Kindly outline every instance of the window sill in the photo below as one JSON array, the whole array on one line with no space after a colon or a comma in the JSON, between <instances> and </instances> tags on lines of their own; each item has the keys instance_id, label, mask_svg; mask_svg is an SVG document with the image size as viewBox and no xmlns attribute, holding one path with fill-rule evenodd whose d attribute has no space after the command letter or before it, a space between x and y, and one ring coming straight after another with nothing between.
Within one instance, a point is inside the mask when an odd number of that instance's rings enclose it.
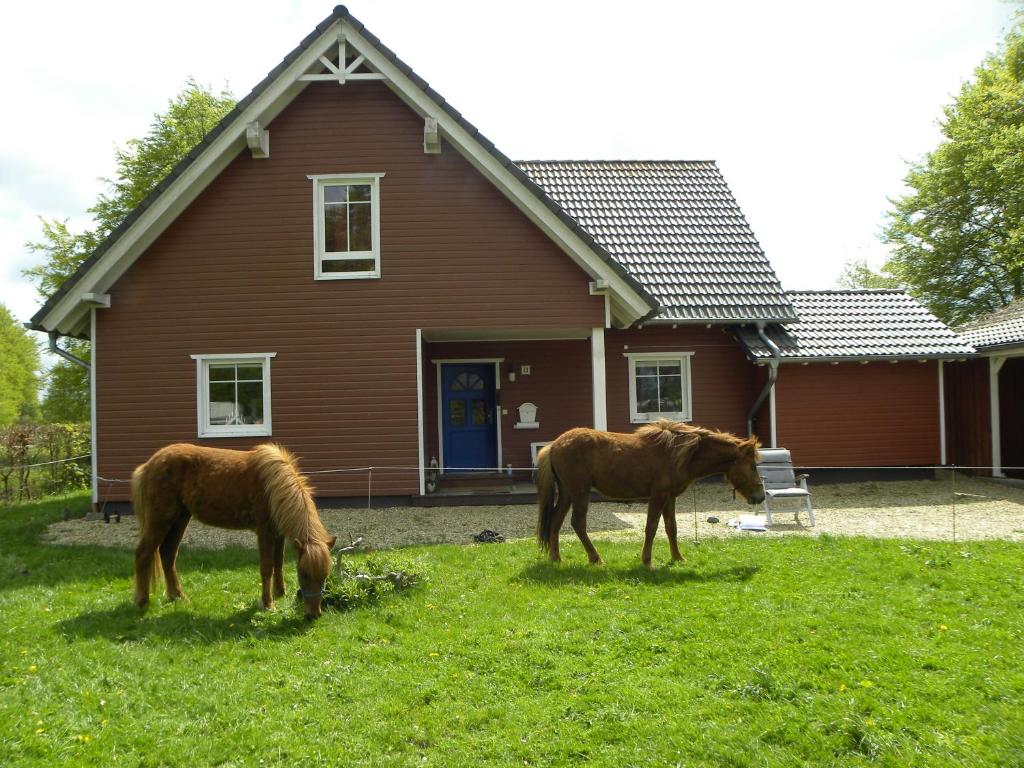
<instances>
[{"instance_id":1,"label":"window sill","mask_svg":"<svg viewBox=\"0 0 1024 768\"><path fill-rule=\"evenodd\" d=\"M199 432L198 438L219 438L242 437L267 437L272 436L271 430L263 426L258 427L227 430L207 429Z\"/></svg>"},{"instance_id":2,"label":"window sill","mask_svg":"<svg viewBox=\"0 0 1024 768\"><path fill-rule=\"evenodd\" d=\"M351 280L361 280L380 279L381 276L379 272L374 273L355 273L347 274L341 273L337 274L319 273L314 275L314 279L318 281Z\"/></svg>"},{"instance_id":3,"label":"window sill","mask_svg":"<svg viewBox=\"0 0 1024 768\"><path fill-rule=\"evenodd\" d=\"M661 419L665 419L677 422L688 423L692 423L692 417L688 415L674 413L668 413L664 414L653 414L647 417L632 416L630 422L634 424L645 424L654 423Z\"/></svg>"}]
</instances>

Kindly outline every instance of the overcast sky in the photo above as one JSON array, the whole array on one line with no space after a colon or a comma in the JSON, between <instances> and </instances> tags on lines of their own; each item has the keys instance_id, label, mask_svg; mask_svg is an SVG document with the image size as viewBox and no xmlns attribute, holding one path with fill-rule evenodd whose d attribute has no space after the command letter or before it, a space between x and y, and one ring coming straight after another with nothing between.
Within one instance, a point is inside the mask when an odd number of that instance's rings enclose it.
<instances>
[{"instance_id":1,"label":"overcast sky","mask_svg":"<svg viewBox=\"0 0 1024 768\"><path fill-rule=\"evenodd\" d=\"M352 0L350 11L513 159L716 159L786 289L832 288L847 259L865 257L877 266L886 254L877 237L889 196L900 195L907 162L936 146L940 113L987 53L996 48L1017 6L996 0L887 0L883 2L622 2ZM113 173L115 147L146 132L152 118L191 76L217 87L227 84L240 99L332 10L332 3L301 0L262 2L35 2L6 6L0 28L0 71L5 72L5 107L0 131L0 299L23 321L39 307L34 289L19 273L37 259L23 245L39 236L38 216L68 218L78 229L90 224L85 212L103 188L99 178Z\"/></svg>"}]
</instances>

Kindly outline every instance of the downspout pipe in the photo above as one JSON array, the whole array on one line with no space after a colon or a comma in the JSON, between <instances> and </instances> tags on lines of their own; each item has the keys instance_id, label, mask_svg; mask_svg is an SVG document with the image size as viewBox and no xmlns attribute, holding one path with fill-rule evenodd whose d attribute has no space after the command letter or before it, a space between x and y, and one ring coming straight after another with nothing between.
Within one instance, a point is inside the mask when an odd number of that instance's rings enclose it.
<instances>
[{"instance_id":1,"label":"downspout pipe","mask_svg":"<svg viewBox=\"0 0 1024 768\"><path fill-rule=\"evenodd\" d=\"M768 336L765 331L765 326L764 322L758 322L756 328L759 337L770 351L772 355L769 365L768 380L748 413L747 422L748 437L753 436L753 422L764 402L768 397L777 380L779 363L781 359L781 351L778 347Z\"/></svg>"},{"instance_id":2,"label":"downspout pipe","mask_svg":"<svg viewBox=\"0 0 1024 768\"><path fill-rule=\"evenodd\" d=\"M49 343L49 350L55 354L83 368L88 372L90 369L90 364L64 349L57 346L59 335L55 330L48 333Z\"/></svg>"}]
</instances>

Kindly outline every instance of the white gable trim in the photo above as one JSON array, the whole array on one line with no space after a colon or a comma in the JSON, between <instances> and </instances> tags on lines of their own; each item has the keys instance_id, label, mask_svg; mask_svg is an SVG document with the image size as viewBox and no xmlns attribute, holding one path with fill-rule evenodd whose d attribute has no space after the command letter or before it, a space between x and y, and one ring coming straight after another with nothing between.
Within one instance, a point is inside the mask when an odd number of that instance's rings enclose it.
<instances>
[{"instance_id":1,"label":"white gable trim","mask_svg":"<svg viewBox=\"0 0 1024 768\"><path fill-rule=\"evenodd\" d=\"M155 200L40 321L44 328L66 334L81 334L88 326L88 307L82 303L85 293L106 293L112 285L245 146L248 125L257 122L265 126L307 86L301 78L344 37L373 68L385 76L385 82L401 99L422 117L436 117L441 134L577 264L592 278L606 280L610 290L611 313L619 325L626 326L646 315L654 308L584 241L456 121L345 19L339 19L329 26L278 75Z\"/></svg>"}]
</instances>

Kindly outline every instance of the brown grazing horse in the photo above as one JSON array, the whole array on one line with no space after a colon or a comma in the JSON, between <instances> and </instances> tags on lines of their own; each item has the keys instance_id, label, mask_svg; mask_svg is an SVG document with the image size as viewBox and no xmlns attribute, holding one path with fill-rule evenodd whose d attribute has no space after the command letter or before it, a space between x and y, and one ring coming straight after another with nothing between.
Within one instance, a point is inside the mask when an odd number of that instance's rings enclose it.
<instances>
[{"instance_id":1,"label":"brown grazing horse","mask_svg":"<svg viewBox=\"0 0 1024 768\"><path fill-rule=\"evenodd\" d=\"M159 581L161 560L169 600L184 597L175 566L180 542L192 515L204 523L224 528L256 530L264 609L272 609L271 583L273 579L273 598L285 595L282 569L285 538L291 539L297 553L298 577L307 620L321 616L324 585L333 561L329 552L337 539L327 533L318 516L308 481L300 474L295 457L285 449L273 444L261 445L250 451L239 451L175 443L159 450L132 474L133 505L141 533L135 555L134 602L141 608L149 603L150 587Z\"/></svg>"},{"instance_id":2,"label":"brown grazing horse","mask_svg":"<svg viewBox=\"0 0 1024 768\"><path fill-rule=\"evenodd\" d=\"M586 532L586 518L592 486L609 498L619 500L649 500L642 561L650 567L652 545L660 517L664 520L673 560L683 560L678 547L674 500L697 479L721 473L750 504L758 504L764 500L764 487L756 469L759 444L756 438L742 439L730 434L666 420L639 427L633 434L602 432L587 428L572 429L564 433L539 453L537 462L538 512L537 536L540 546L547 550L552 561L559 561L559 532L570 505L572 509L572 526L587 552L591 564L603 562Z\"/></svg>"}]
</instances>

